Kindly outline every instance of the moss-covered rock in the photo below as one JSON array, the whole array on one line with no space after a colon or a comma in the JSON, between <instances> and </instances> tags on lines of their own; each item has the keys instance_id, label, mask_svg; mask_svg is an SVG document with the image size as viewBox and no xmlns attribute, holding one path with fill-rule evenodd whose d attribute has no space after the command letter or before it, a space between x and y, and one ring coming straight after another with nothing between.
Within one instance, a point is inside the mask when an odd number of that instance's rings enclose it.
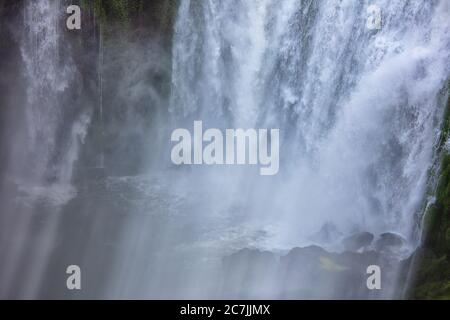
<instances>
[{"instance_id":1,"label":"moss-covered rock","mask_svg":"<svg viewBox=\"0 0 450 320\"><path fill-rule=\"evenodd\" d=\"M417 299L450 299L450 262L447 255L439 255L433 252L433 250L421 248L415 254L416 262L415 279L414 284L410 293L410 298Z\"/></svg>"},{"instance_id":2,"label":"moss-covered rock","mask_svg":"<svg viewBox=\"0 0 450 320\"><path fill-rule=\"evenodd\" d=\"M434 202L427 207L423 222L423 242L422 246L416 253L414 259L415 277L409 293L411 298L418 299L450 299L450 151L448 148L448 144L450 132L450 101L449 97L450 87L450 82L444 90L442 96L447 99L445 113L439 142L437 146L437 154L439 155L440 163L438 171L439 175L434 193Z\"/></svg>"}]
</instances>

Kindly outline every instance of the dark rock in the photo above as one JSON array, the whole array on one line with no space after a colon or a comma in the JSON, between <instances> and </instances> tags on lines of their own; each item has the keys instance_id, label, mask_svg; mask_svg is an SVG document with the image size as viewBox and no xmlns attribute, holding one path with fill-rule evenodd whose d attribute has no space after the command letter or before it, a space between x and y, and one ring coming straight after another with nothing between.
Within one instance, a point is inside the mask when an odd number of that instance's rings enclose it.
<instances>
[{"instance_id":1,"label":"dark rock","mask_svg":"<svg viewBox=\"0 0 450 320\"><path fill-rule=\"evenodd\" d=\"M365 249L372 244L373 240L374 240L374 236L372 233L366 232L360 232L362 233L357 233L344 239L343 242L342 242L346 250L351 251L357 251L361 249Z\"/></svg>"},{"instance_id":2,"label":"dark rock","mask_svg":"<svg viewBox=\"0 0 450 320\"><path fill-rule=\"evenodd\" d=\"M276 280L277 260L274 254L270 252L245 248L224 258L223 262L224 280L222 288L223 295L245 299L249 297L266 298L273 294L272 290L275 285Z\"/></svg>"},{"instance_id":3,"label":"dark rock","mask_svg":"<svg viewBox=\"0 0 450 320\"><path fill-rule=\"evenodd\" d=\"M303 248L294 248L285 256L280 258L280 280L282 291L281 298L292 299L319 298L324 299L353 299L364 296L373 299L381 298L382 292L376 292L368 291L366 286L367 274L367 267L371 265L378 265L385 270L386 276L383 281L389 284L389 267L383 263L383 260L380 254L374 251L356 252L331 253L318 246L311 246ZM373 236L366 235L361 242L365 245L372 243Z\"/></svg>"},{"instance_id":4,"label":"dark rock","mask_svg":"<svg viewBox=\"0 0 450 320\"><path fill-rule=\"evenodd\" d=\"M401 236L397 234L393 233L383 233L376 242L375 245L376 246L377 250L384 250L392 248L399 248L403 246L406 242L406 240Z\"/></svg>"},{"instance_id":5,"label":"dark rock","mask_svg":"<svg viewBox=\"0 0 450 320\"><path fill-rule=\"evenodd\" d=\"M352 299L364 297L370 299L379 299L384 298L385 291L371 291L367 289L366 283L368 266L377 265L383 270L382 287L391 290L396 275L394 266L399 262L387 259L382 253L370 250L362 252L355 252L347 251L340 253L329 252L322 247L313 245L313 246L294 248L278 260L274 253L250 249L243 249L223 259L224 279L222 290L223 295L241 298L257 297L262 298L293 299ZM372 237L367 237L365 244L373 242L367 240Z\"/></svg>"},{"instance_id":6,"label":"dark rock","mask_svg":"<svg viewBox=\"0 0 450 320\"><path fill-rule=\"evenodd\" d=\"M286 299L302 299L308 297L320 297L322 293L327 291L322 287L327 285L329 278L332 274L323 268L321 268L321 260L331 255L321 247L315 245L301 248L293 248L287 255L280 258L280 282L283 292L281 298Z\"/></svg>"},{"instance_id":7,"label":"dark rock","mask_svg":"<svg viewBox=\"0 0 450 320\"><path fill-rule=\"evenodd\" d=\"M321 255L325 255L329 253L321 247L314 245L310 246L301 248L297 247L298 248L293 248L287 255L281 258L282 262L288 262L297 263L303 261L301 260L310 259L308 260L313 259L320 257Z\"/></svg>"},{"instance_id":8,"label":"dark rock","mask_svg":"<svg viewBox=\"0 0 450 320\"><path fill-rule=\"evenodd\" d=\"M314 246L310 246L301 248L293 248L287 255L280 258L280 262L283 269L286 274L296 274L300 270L304 271L308 270L314 272L318 270L320 266L320 261L321 257L325 257L329 255L329 253L321 247L313 245Z\"/></svg>"},{"instance_id":9,"label":"dark rock","mask_svg":"<svg viewBox=\"0 0 450 320\"><path fill-rule=\"evenodd\" d=\"M347 251L339 254L334 254L334 261L338 264L354 270L356 269L365 271L365 268L370 265L376 264L380 264L381 258L380 254L374 251L366 251L361 253L355 252L351 252Z\"/></svg>"}]
</instances>

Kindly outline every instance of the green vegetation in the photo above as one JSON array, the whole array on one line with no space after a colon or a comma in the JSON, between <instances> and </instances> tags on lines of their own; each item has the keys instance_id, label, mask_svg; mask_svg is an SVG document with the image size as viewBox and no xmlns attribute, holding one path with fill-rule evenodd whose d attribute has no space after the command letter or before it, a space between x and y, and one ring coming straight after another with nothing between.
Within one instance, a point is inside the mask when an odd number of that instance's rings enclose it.
<instances>
[{"instance_id":1,"label":"green vegetation","mask_svg":"<svg viewBox=\"0 0 450 320\"><path fill-rule=\"evenodd\" d=\"M118 28L128 32L130 30L135 31L144 28L154 32L165 33L169 35L171 34L176 12L178 5L178 0L154 0L150 1L140 0L81 0L81 5L83 9L93 13L97 20L105 27L106 31L110 29L116 30Z\"/></svg>"},{"instance_id":2,"label":"green vegetation","mask_svg":"<svg viewBox=\"0 0 450 320\"><path fill-rule=\"evenodd\" d=\"M104 24L114 22L119 22L125 25L128 21L129 14L129 10L131 11L131 7L129 8L127 0L82 0L81 3L83 9L93 10L95 15L100 22Z\"/></svg>"},{"instance_id":3,"label":"green vegetation","mask_svg":"<svg viewBox=\"0 0 450 320\"><path fill-rule=\"evenodd\" d=\"M440 140L437 147L437 151L440 159L439 176L436 189L434 193L435 199L434 203L429 206L426 212L423 224L424 228L424 241L421 249L416 254L417 262L416 278L410 293L411 297L417 299L450 299L450 152L446 146L450 133L450 100L448 96L449 84L443 93L447 99L444 120L442 128Z\"/></svg>"}]
</instances>

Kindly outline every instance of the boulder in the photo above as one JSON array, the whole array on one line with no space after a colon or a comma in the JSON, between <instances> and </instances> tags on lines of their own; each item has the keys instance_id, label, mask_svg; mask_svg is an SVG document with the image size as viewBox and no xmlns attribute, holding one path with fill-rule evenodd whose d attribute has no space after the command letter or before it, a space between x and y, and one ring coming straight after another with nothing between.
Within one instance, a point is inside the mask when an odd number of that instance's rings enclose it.
<instances>
[{"instance_id":1,"label":"boulder","mask_svg":"<svg viewBox=\"0 0 450 320\"><path fill-rule=\"evenodd\" d=\"M387 232L389 233L384 233L380 235L375 244L376 249L382 251L388 249L392 249L401 248L406 242L406 240L400 235L393 233Z\"/></svg>"},{"instance_id":2,"label":"boulder","mask_svg":"<svg viewBox=\"0 0 450 320\"><path fill-rule=\"evenodd\" d=\"M361 232L352 235L346 238L342 241L343 244L345 249L349 251L358 251L362 249L364 250L371 245L374 239L374 235L372 233L366 232Z\"/></svg>"}]
</instances>

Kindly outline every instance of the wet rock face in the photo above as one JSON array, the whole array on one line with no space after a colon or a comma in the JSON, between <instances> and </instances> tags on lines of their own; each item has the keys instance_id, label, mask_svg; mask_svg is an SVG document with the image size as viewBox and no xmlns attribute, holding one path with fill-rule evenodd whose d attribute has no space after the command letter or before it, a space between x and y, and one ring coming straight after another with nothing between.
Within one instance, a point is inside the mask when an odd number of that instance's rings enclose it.
<instances>
[{"instance_id":1,"label":"wet rock face","mask_svg":"<svg viewBox=\"0 0 450 320\"><path fill-rule=\"evenodd\" d=\"M22 24L23 17L21 9L24 0L0 0L0 98L0 163L4 164L9 162L11 150L8 146L12 137L17 135L18 128L22 119L22 108L19 108L25 99L25 89L17 85L22 79L21 73L16 71L21 70L21 55L20 46L21 30L16 26ZM3 165L0 168L0 181L4 181L3 176L8 176L8 172L7 166Z\"/></svg>"},{"instance_id":2,"label":"wet rock face","mask_svg":"<svg viewBox=\"0 0 450 320\"><path fill-rule=\"evenodd\" d=\"M366 232L360 232L362 233L357 233L344 239L342 242L343 246L344 246L345 250L351 251L355 251L366 250L372 243L374 239L374 235L372 233Z\"/></svg>"},{"instance_id":3,"label":"wet rock face","mask_svg":"<svg viewBox=\"0 0 450 320\"><path fill-rule=\"evenodd\" d=\"M291 299L313 298L324 299L356 299L364 297L374 299L382 298L392 293L391 288L394 281L393 275L399 261L392 261L376 251L332 253L318 246L310 246L302 248L294 248L286 254L277 258L273 253L254 250L244 249L223 259L226 282L227 293L231 292L241 297L255 297ZM382 287L386 290L368 290L367 285L367 268L373 265L379 266L383 270ZM370 237L366 236L364 245L370 244L368 240Z\"/></svg>"}]
</instances>

